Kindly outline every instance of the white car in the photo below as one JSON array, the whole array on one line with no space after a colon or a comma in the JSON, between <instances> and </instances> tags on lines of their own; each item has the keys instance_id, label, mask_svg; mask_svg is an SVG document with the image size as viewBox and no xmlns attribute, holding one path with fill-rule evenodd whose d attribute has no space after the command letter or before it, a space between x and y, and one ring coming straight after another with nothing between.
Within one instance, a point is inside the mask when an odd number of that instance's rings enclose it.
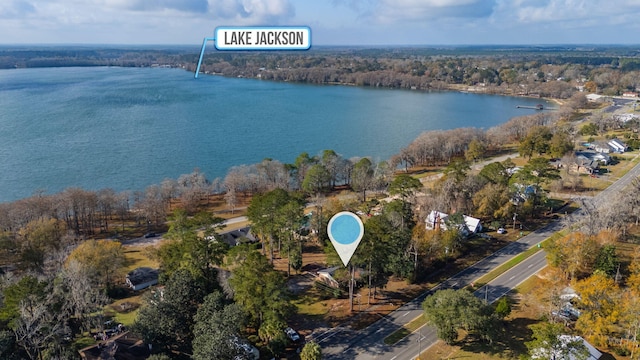
<instances>
[{"instance_id":1,"label":"white car","mask_svg":"<svg viewBox=\"0 0 640 360\"><path fill-rule=\"evenodd\" d=\"M300 340L300 336L295 330L290 327L288 327L284 330L285 332L291 341L296 342Z\"/></svg>"},{"instance_id":2,"label":"white car","mask_svg":"<svg viewBox=\"0 0 640 360\"><path fill-rule=\"evenodd\" d=\"M506 232L507 231L503 228L499 228L497 231L498 234L505 234Z\"/></svg>"}]
</instances>

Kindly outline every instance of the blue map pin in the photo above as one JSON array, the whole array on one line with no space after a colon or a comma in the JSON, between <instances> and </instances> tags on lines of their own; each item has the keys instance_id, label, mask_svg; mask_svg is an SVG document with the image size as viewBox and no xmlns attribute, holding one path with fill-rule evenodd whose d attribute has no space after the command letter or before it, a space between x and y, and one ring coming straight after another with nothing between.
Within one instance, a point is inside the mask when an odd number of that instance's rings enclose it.
<instances>
[{"instance_id":1,"label":"blue map pin","mask_svg":"<svg viewBox=\"0 0 640 360\"><path fill-rule=\"evenodd\" d=\"M335 214L330 220L327 227L329 237L333 245L345 266L346 267L359 244L364 234L364 227L360 218L356 214L346 211Z\"/></svg>"}]
</instances>

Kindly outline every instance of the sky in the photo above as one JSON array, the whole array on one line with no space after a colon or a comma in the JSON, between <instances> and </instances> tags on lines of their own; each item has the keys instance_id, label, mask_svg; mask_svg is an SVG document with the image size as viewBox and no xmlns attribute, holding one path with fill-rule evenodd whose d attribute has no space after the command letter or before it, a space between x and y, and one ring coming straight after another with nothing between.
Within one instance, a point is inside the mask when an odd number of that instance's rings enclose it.
<instances>
[{"instance_id":1,"label":"sky","mask_svg":"<svg viewBox=\"0 0 640 360\"><path fill-rule=\"evenodd\" d=\"M214 28L221 26L271 25L276 26L310 26L313 45L348 45L371 46L404 45L511 45L578 44L640 44L640 0L0 0L0 44L133 44L200 45L204 37L212 37Z\"/></svg>"}]
</instances>

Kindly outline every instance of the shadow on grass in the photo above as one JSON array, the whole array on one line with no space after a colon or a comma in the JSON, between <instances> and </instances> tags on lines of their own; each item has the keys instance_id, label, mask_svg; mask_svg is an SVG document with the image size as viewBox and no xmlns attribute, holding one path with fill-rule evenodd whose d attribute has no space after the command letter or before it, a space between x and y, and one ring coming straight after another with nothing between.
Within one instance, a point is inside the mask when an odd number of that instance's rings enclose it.
<instances>
[{"instance_id":1,"label":"shadow on grass","mask_svg":"<svg viewBox=\"0 0 640 360\"><path fill-rule=\"evenodd\" d=\"M517 358L523 354L527 354L528 350L524 342L530 341L532 332L529 328L530 325L538 322L537 320L526 318L516 318L504 323L498 338L491 344L471 336L468 336L458 344L462 350L473 353L482 353L505 356L506 355L511 358Z\"/></svg>"}]
</instances>

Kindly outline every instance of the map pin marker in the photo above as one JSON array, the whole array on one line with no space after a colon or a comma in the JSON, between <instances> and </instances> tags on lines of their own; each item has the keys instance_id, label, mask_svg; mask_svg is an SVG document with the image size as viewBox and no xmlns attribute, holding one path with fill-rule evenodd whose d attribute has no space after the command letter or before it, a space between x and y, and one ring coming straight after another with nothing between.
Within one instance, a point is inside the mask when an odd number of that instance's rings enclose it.
<instances>
[{"instance_id":1,"label":"map pin marker","mask_svg":"<svg viewBox=\"0 0 640 360\"><path fill-rule=\"evenodd\" d=\"M327 227L329 237L333 245L341 259L345 267L346 267L359 244L364 234L364 227L360 218L356 214L346 211L335 214L330 220Z\"/></svg>"}]
</instances>

